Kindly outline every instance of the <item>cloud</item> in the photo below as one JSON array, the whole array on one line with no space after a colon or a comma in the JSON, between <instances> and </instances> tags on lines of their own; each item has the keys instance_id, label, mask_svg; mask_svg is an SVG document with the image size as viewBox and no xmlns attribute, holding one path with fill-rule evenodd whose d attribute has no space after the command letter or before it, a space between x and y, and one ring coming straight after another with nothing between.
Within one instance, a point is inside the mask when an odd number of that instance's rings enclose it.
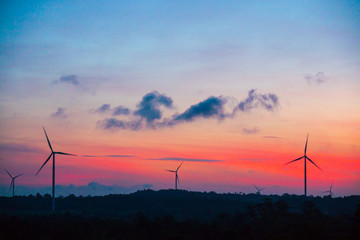
<instances>
[{"instance_id":1,"label":"cloud","mask_svg":"<svg viewBox=\"0 0 360 240\"><path fill-rule=\"evenodd\" d=\"M125 123L123 121L115 119L116 118L107 118L101 121L98 121L98 126L99 126L105 129L118 128L122 129L126 129Z\"/></svg>"},{"instance_id":2,"label":"cloud","mask_svg":"<svg viewBox=\"0 0 360 240\"><path fill-rule=\"evenodd\" d=\"M65 108L63 108L59 107L56 112L52 113L51 116L53 118L63 119L67 118L67 116L65 112Z\"/></svg>"},{"instance_id":3,"label":"cloud","mask_svg":"<svg viewBox=\"0 0 360 240\"><path fill-rule=\"evenodd\" d=\"M224 118L224 111L223 107L226 102L226 100L221 97L216 97L212 96L197 104L193 105L189 108L183 113L174 116L173 119L174 122L181 121L192 121L196 119L201 117L204 118L208 118L215 117L220 119Z\"/></svg>"},{"instance_id":4,"label":"cloud","mask_svg":"<svg viewBox=\"0 0 360 240\"><path fill-rule=\"evenodd\" d=\"M103 105L95 109L95 113L101 113L99 114L105 113L110 111L111 105L109 104L103 104Z\"/></svg>"},{"instance_id":5,"label":"cloud","mask_svg":"<svg viewBox=\"0 0 360 240\"><path fill-rule=\"evenodd\" d=\"M140 120L128 121L124 121L113 118L106 118L106 119L98 121L97 123L97 127L105 129L126 129L137 130L141 129L142 125L142 121Z\"/></svg>"},{"instance_id":6,"label":"cloud","mask_svg":"<svg viewBox=\"0 0 360 240\"><path fill-rule=\"evenodd\" d=\"M4 143L0 143L0 152L10 152L17 153L21 152L26 153L35 153L42 152L41 150L29 147L25 145L21 144Z\"/></svg>"},{"instance_id":7,"label":"cloud","mask_svg":"<svg viewBox=\"0 0 360 240\"><path fill-rule=\"evenodd\" d=\"M261 94L257 93L255 89L253 89L248 92L248 97L239 103L237 107L233 110L235 111L239 110L243 112L248 112L256 108L263 108L269 111L273 111L276 110L279 105L279 101L277 95L271 93L265 94Z\"/></svg>"},{"instance_id":8,"label":"cloud","mask_svg":"<svg viewBox=\"0 0 360 240\"><path fill-rule=\"evenodd\" d=\"M308 84L319 84L323 83L327 81L327 77L325 76L323 72L319 72L313 75L314 74L306 74L304 77Z\"/></svg>"},{"instance_id":9,"label":"cloud","mask_svg":"<svg viewBox=\"0 0 360 240\"><path fill-rule=\"evenodd\" d=\"M249 135L253 134L257 134L259 131L259 129L257 127L249 128L244 127L242 130L242 133L245 134Z\"/></svg>"},{"instance_id":10,"label":"cloud","mask_svg":"<svg viewBox=\"0 0 360 240\"><path fill-rule=\"evenodd\" d=\"M104 157L116 158L127 157L134 157L136 156L128 155L105 155Z\"/></svg>"},{"instance_id":11,"label":"cloud","mask_svg":"<svg viewBox=\"0 0 360 240\"><path fill-rule=\"evenodd\" d=\"M185 122L191 122L200 119L214 118L220 120L228 118L233 118L238 112L249 113L252 109L261 108L271 112L277 110L279 103L278 96L272 93L263 94L257 93L255 89L249 90L249 92L247 97L238 104L234 104L235 99L230 97L217 96L211 96L202 101L190 106L188 109L181 113L174 113L171 117L165 118L163 116L163 111L167 109L173 109L173 103L172 99L164 94L161 94L156 91L148 93L144 96L133 112L129 109L123 106L119 106L111 110L113 113L111 118L106 118L97 122L97 127L111 130L122 129L139 130L145 127L154 129L159 128L173 126ZM111 109L109 104L105 104L95 110L97 112L101 113L109 111ZM114 117L118 115L129 115L125 121ZM253 129L244 129L243 131L248 134L253 134L257 132ZM229 109L229 105L231 110L230 113L224 109Z\"/></svg>"},{"instance_id":12,"label":"cloud","mask_svg":"<svg viewBox=\"0 0 360 240\"><path fill-rule=\"evenodd\" d=\"M245 161L250 161L254 162L263 161L267 159L255 158L240 158L242 159L238 159L236 160Z\"/></svg>"},{"instance_id":13,"label":"cloud","mask_svg":"<svg viewBox=\"0 0 360 240\"><path fill-rule=\"evenodd\" d=\"M127 108L123 106L119 105L118 107L113 108L112 109L110 104L103 104L103 105L95 109L94 112L96 113L103 114L112 112L112 116L123 115L129 115L131 111Z\"/></svg>"},{"instance_id":14,"label":"cloud","mask_svg":"<svg viewBox=\"0 0 360 240\"><path fill-rule=\"evenodd\" d=\"M162 117L162 113L159 106L163 106L167 108L171 108L173 107L173 103L172 99L168 97L164 94L161 94L156 91L153 91L153 92L146 94L138 105L136 110L133 115L139 116L143 119L145 119L148 124L153 122L155 120L161 119Z\"/></svg>"},{"instance_id":15,"label":"cloud","mask_svg":"<svg viewBox=\"0 0 360 240\"><path fill-rule=\"evenodd\" d=\"M61 85L65 85L70 86L74 88L83 92L89 93L94 95L96 91L95 90L93 87L89 86L89 78L87 82L85 82L82 80L80 81L78 75L63 75L65 76L61 76L58 80L56 80L51 84ZM91 82L91 79L90 80Z\"/></svg>"},{"instance_id":16,"label":"cloud","mask_svg":"<svg viewBox=\"0 0 360 240\"><path fill-rule=\"evenodd\" d=\"M263 136L263 138L267 138L276 139L282 138L283 137L275 136Z\"/></svg>"},{"instance_id":17,"label":"cloud","mask_svg":"<svg viewBox=\"0 0 360 240\"><path fill-rule=\"evenodd\" d=\"M76 75L67 75L60 77L60 79L54 82L56 83L60 83L69 84L77 86L81 85L80 84L80 83L78 79L78 76Z\"/></svg>"},{"instance_id":18,"label":"cloud","mask_svg":"<svg viewBox=\"0 0 360 240\"><path fill-rule=\"evenodd\" d=\"M115 107L112 111L113 111L112 115L114 116L121 115L129 115L130 113L130 109L127 108L122 106L117 106L119 107Z\"/></svg>"},{"instance_id":19,"label":"cloud","mask_svg":"<svg viewBox=\"0 0 360 240\"><path fill-rule=\"evenodd\" d=\"M137 156L129 155L101 155L103 156L99 155L101 156L93 155L81 155L81 157L95 157L93 158L97 157L95 158L102 157L117 158L126 158L131 157L135 157Z\"/></svg>"},{"instance_id":20,"label":"cloud","mask_svg":"<svg viewBox=\"0 0 360 240\"><path fill-rule=\"evenodd\" d=\"M166 158L159 158L149 159L147 160L152 160L169 161L182 161L187 162L185 161L190 162L225 162L222 160L206 159L201 159L185 158L168 157L164 157Z\"/></svg>"}]
</instances>

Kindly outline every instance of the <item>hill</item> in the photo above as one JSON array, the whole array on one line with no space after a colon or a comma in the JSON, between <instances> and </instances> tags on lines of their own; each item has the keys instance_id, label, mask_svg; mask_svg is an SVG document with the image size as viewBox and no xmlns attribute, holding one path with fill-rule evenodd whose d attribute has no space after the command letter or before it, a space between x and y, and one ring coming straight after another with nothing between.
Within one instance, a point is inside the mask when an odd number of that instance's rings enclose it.
<instances>
[{"instance_id":1,"label":"hill","mask_svg":"<svg viewBox=\"0 0 360 240\"><path fill-rule=\"evenodd\" d=\"M131 194L111 195L100 197L77 197L73 195L56 199L56 213L50 213L51 201L50 195L20 196L12 198L6 197L0 197L0 226L4 227L3 232L5 236L21 238L86 239L235 239L243 238L248 239L353 239L360 236L360 196L352 196L340 198L323 197L306 197L294 195L266 195L218 194L214 192L197 192L166 190L155 191L151 190L143 190ZM19 233L16 229L23 229Z\"/></svg>"}]
</instances>

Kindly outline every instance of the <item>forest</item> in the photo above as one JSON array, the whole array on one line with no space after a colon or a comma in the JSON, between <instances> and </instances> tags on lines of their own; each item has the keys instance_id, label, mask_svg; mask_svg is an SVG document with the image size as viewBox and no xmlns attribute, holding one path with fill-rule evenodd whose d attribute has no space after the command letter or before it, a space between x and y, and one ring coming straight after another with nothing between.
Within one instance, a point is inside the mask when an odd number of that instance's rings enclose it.
<instances>
[{"instance_id":1,"label":"forest","mask_svg":"<svg viewBox=\"0 0 360 240\"><path fill-rule=\"evenodd\" d=\"M43 195L6 197L0 197L0 221L1 231L5 239L360 239L360 196L334 197L327 196L323 197L302 196L285 194L281 195L237 194L232 193L220 194L213 192L193 192L182 190L143 190L130 194L121 194L91 197L69 195L65 197L61 196L56 198L56 212L51 212L51 196L47 194Z\"/></svg>"}]
</instances>

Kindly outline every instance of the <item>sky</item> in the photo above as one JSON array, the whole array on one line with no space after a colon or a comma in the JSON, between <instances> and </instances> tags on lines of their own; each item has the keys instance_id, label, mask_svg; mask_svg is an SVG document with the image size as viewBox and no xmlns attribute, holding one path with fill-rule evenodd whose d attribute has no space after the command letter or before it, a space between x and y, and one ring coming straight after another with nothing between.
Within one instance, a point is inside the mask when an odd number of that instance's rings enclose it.
<instances>
[{"instance_id":1,"label":"sky","mask_svg":"<svg viewBox=\"0 0 360 240\"><path fill-rule=\"evenodd\" d=\"M308 195L321 195L333 185L332 190L336 196L360 195L360 3L355 1L98 1L1 1L0 14L0 165L13 175L24 174L15 180L21 194L28 194L31 189L46 189L50 194L52 163L51 159L35 177L35 174L51 153L42 126L45 128L54 151L76 154L76 156L56 155L56 184L62 189L82 188L83 194L89 185L118 187L113 189L168 189L174 187L174 174L163 170L174 170L184 161L179 171L179 188L194 191L238 192L251 193L256 191L254 185L266 188L263 194L302 194L304 186L304 161L300 160L288 165L284 164L303 155L307 134L309 134L307 154L322 170L307 162ZM9 195L8 187L11 180L5 170L0 170L1 195Z\"/></svg>"}]
</instances>

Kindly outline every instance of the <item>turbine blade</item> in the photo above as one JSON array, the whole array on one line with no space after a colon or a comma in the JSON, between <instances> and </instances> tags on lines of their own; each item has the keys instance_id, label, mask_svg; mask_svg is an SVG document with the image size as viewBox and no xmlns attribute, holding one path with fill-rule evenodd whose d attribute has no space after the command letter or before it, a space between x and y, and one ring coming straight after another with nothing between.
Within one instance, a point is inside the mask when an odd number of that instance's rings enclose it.
<instances>
[{"instance_id":1,"label":"turbine blade","mask_svg":"<svg viewBox=\"0 0 360 240\"><path fill-rule=\"evenodd\" d=\"M41 167L37 172L36 175L38 175L41 170L49 160L53 154L52 152L50 155Z\"/></svg>"},{"instance_id":2,"label":"turbine blade","mask_svg":"<svg viewBox=\"0 0 360 240\"><path fill-rule=\"evenodd\" d=\"M259 192L259 188L255 185L254 186Z\"/></svg>"},{"instance_id":3,"label":"turbine blade","mask_svg":"<svg viewBox=\"0 0 360 240\"><path fill-rule=\"evenodd\" d=\"M331 192L332 188L333 184L331 184L330 189Z\"/></svg>"},{"instance_id":4,"label":"turbine blade","mask_svg":"<svg viewBox=\"0 0 360 240\"><path fill-rule=\"evenodd\" d=\"M23 175L24 174L20 174L16 176L15 175L14 179Z\"/></svg>"},{"instance_id":5,"label":"turbine blade","mask_svg":"<svg viewBox=\"0 0 360 240\"><path fill-rule=\"evenodd\" d=\"M182 162L178 167L176 170L177 172L181 166L184 162Z\"/></svg>"},{"instance_id":6,"label":"turbine blade","mask_svg":"<svg viewBox=\"0 0 360 240\"><path fill-rule=\"evenodd\" d=\"M53 150L48 137L46 131L44 127L43 128L44 132L49 146L53 154Z\"/></svg>"},{"instance_id":7,"label":"turbine blade","mask_svg":"<svg viewBox=\"0 0 360 240\"><path fill-rule=\"evenodd\" d=\"M14 181L13 178L9 187L9 191L10 191Z\"/></svg>"},{"instance_id":8,"label":"turbine blade","mask_svg":"<svg viewBox=\"0 0 360 240\"><path fill-rule=\"evenodd\" d=\"M13 178L11 174L6 170L8 169L5 169L5 170L11 178Z\"/></svg>"},{"instance_id":9,"label":"turbine blade","mask_svg":"<svg viewBox=\"0 0 360 240\"><path fill-rule=\"evenodd\" d=\"M284 164L285 165L286 165L299 160L305 157L306 156L302 156L302 157L296 159Z\"/></svg>"},{"instance_id":10,"label":"turbine blade","mask_svg":"<svg viewBox=\"0 0 360 240\"><path fill-rule=\"evenodd\" d=\"M54 152L54 154L68 155L73 156L77 156L75 154L71 154L62 152Z\"/></svg>"},{"instance_id":11,"label":"turbine blade","mask_svg":"<svg viewBox=\"0 0 360 240\"><path fill-rule=\"evenodd\" d=\"M163 170L166 171L171 172L175 172L177 171L171 170Z\"/></svg>"},{"instance_id":12,"label":"turbine blade","mask_svg":"<svg viewBox=\"0 0 360 240\"><path fill-rule=\"evenodd\" d=\"M323 170L315 164L310 158L306 157L306 159L307 159L313 164L320 170Z\"/></svg>"},{"instance_id":13,"label":"turbine blade","mask_svg":"<svg viewBox=\"0 0 360 240\"><path fill-rule=\"evenodd\" d=\"M309 134L307 134L307 136L305 148L304 152L306 156L307 146L308 142L308 138Z\"/></svg>"}]
</instances>

